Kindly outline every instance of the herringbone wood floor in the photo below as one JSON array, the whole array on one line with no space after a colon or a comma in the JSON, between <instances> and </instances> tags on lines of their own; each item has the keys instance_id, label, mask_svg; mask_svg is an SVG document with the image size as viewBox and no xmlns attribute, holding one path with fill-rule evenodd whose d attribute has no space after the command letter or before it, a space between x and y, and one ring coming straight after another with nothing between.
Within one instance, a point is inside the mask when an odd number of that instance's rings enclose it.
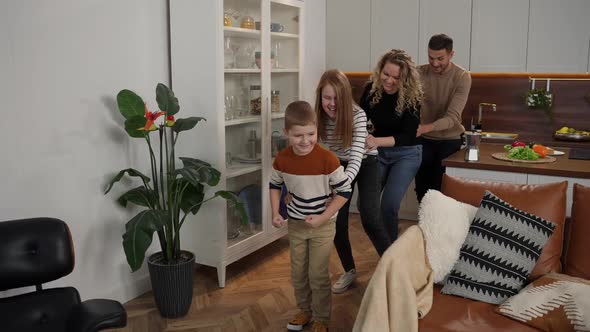
<instances>
[{"instance_id":1,"label":"herringbone wood floor","mask_svg":"<svg viewBox=\"0 0 590 332\"><path fill-rule=\"evenodd\" d=\"M119 332L150 332L173 331L195 332L208 331L218 332L267 331L286 331L286 324L297 311L290 281L290 274L288 241L285 237L227 267L227 280L225 288L218 288L216 269L200 265L196 268L192 306L187 316L179 319L164 319L159 316L151 291L125 304L128 314L128 326L124 329L112 330ZM332 318L329 331L350 331L352 327L366 287L378 261L378 256L362 228L358 214L350 214L350 235L357 272L357 278L351 289L342 294L333 294ZM330 265L332 281L336 281L342 271L341 265L335 250L333 250ZM410 221L401 221L400 228L404 229L414 223Z\"/></svg>"}]
</instances>

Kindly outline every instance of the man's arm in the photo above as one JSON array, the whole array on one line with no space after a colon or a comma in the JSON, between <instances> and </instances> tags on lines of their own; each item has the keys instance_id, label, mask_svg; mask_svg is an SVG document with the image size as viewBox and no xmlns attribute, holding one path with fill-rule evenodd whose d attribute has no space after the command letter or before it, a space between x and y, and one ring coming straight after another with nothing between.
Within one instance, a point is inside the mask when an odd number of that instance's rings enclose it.
<instances>
[{"instance_id":1,"label":"man's arm","mask_svg":"<svg viewBox=\"0 0 590 332\"><path fill-rule=\"evenodd\" d=\"M468 98L471 86L471 78L469 72L464 72L454 93L451 97L451 101L447 110L445 116L431 123L419 125L416 135L417 137L432 131L438 131L448 129L452 127L456 124L461 123L462 113Z\"/></svg>"}]
</instances>

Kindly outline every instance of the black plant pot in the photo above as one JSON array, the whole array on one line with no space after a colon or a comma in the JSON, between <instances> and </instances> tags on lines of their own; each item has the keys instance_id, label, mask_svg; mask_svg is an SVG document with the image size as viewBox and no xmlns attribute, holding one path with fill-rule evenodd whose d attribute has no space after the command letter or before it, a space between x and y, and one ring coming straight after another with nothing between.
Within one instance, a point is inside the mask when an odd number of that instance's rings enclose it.
<instances>
[{"instance_id":1,"label":"black plant pot","mask_svg":"<svg viewBox=\"0 0 590 332\"><path fill-rule=\"evenodd\" d=\"M193 253L186 251L181 251L181 258L177 264L165 264L163 258L163 253L159 252L151 255L148 259L148 267L155 301L161 315L166 318L176 318L185 316L190 308L192 300L193 290L194 267L195 257Z\"/></svg>"}]
</instances>

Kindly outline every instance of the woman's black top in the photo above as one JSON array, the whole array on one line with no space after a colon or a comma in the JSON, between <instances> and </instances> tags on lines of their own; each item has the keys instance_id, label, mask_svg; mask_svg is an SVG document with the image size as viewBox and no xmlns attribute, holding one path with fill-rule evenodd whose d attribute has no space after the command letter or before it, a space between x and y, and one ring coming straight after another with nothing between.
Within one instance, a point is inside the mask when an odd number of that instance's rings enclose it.
<instances>
[{"instance_id":1,"label":"woman's black top","mask_svg":"<svg viewBox=\"0 0 590 332\"><path fill-rule=\"evenodd\" d=\"M372 106L369 104L374 94L370 94L371 82L366 85L360 100L360 105L366 113L367 117L372 123L374 130L372 134L375 137L388 137L393 136L395 140L395 146L410 146L419 144L416 135L417 128L420 122L419 113L419 105L417 110L416 108L407 109L400 113L395 111L398 97L398 93L388 94L383 90L381 99L378 103Z\"/></svg>"}]
</instances>

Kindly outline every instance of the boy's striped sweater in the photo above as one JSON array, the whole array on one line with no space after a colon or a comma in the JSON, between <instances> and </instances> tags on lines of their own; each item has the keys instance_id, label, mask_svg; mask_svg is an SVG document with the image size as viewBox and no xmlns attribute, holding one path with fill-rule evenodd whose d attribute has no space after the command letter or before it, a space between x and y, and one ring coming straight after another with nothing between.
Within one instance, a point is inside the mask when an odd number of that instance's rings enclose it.
<instances>
[{"instance_id":1,"label":"boy's striped sweater","mask_svg":"<svg viewBox=\"0 0 590 332\"><path fill-rule=\"evenodd\" d=\"M320 215L326 208L326 203L333 191L349 200L351 193L350 179L345 175L344 170L335 154L316 144L312 151L303 157L295 154L290 146L280 151L274 160L270 183L270 189L280 190L284 183L292 199L287 205L289 218L302 219L309 215Z\"/></svg>"}]
</instances>

